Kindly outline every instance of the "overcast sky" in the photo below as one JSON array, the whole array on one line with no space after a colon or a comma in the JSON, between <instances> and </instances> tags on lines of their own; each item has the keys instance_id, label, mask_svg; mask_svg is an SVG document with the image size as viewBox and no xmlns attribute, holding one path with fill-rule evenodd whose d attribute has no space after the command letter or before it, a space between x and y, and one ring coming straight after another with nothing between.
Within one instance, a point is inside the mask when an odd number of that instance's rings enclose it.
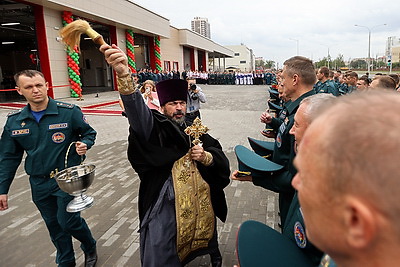
<instances>
[{"instance_id":1,"label":"overcast sky","mask_svg":"<svg viewBox=\"0 0 400 267\"><path fill-rule=\"evenodd\" d=\"M280 68L284 60L297 54L297 42L299 50L299 54L317 61L328 55L328 49L332 58L336 58L340 54L344 55L344 59L367 57L368 53L368 28L353 26L357 24L371 28L371 57L384 56L387 38L392 35L400 39L400 1L344 0L327 1L293 0L270 1L266 0L251 1L227 0L170 1L160 0L132 0L138 4L170 20L170 24L175 27L190 29L191 20L195 17L203 17L209 20L211 31L211 39L221 45L238 45L242 43L254 51L255 57L262 57L266 60L277 61ZM387 24L385 27L377 25Z\"/></svg>"}]
</instances>

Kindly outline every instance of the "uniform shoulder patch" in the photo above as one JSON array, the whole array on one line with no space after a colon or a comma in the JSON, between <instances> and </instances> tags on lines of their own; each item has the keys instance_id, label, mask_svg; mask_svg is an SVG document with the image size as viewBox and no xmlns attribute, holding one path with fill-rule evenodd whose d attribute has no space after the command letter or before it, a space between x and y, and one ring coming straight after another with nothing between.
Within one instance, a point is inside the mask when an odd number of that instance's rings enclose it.
<instances>
[{"instance_id":1,"label":"uniform shoulder patch","mask_svg":"<svg viewBox=\"0 0 400 267\"><path fill-rule=\"evenodd\" d=\"M21 109L17 110L16 110L8 113L7 116L8 117L18 114L23 110Z\"/></svg>"},{"instance_id":2,"label":"uniform shoulder patch","mask_svg":"<svg viewBox=\"0 0 400 267\"><path fill-rule=\"evenodd\" d=\"M295 236L296 244L301 248L305 248L307 244L307 242L306 233L304 228L300 222L296 221L295 225L294 226L294 238Z\"/></svg>"},{"instance_id":3,"label":"uniform shoulder patch","mask_svg":"<svg viewBox=\"0 0 400 267\"><path fill-rule=\"evenodd\" d=\"M60 107L67 108L71 109L74 108L75 105L74 104L62 102L56 101L57 106Z\"/></svg>"}]
</instances>

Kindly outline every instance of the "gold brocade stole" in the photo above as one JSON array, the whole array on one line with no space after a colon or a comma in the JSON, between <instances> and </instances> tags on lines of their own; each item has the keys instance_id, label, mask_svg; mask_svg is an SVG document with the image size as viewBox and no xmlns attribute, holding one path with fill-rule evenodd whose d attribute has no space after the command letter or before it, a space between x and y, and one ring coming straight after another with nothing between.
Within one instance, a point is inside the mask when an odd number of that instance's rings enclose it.
<instances>
[{"instance_id":1,"label":"gold brocade stole","mask_svg":"<svg viewBox=\"0 0 400 267\"><path fill-rule=\"evenodd\" d=\"M214 233L215 221L215 217L211 202L211 198L209 185L204 181L196 166L196 162L191 160L188 152L187 154L175 162L172 169L172 174L175 193L176 223L177 221L177 251L181 262L187 257L189 253L200 248L206 248Z\"/></svg>"}]
</instances>

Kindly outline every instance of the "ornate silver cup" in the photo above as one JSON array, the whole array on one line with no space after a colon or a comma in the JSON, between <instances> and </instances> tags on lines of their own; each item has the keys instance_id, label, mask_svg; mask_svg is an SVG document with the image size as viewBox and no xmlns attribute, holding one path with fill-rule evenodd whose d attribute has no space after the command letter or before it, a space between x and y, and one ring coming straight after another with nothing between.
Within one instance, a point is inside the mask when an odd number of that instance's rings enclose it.
<instances>
[{"instance_id":1,"label":"ornate silver cup","mask_svg":"<svg viewBox=\"0 0 400 267\"><path fill-rule=\"evenodd\" d=\"M86 165L80 165L64 169L56 174L55 178L59 186L64 192L68 193L75 198L68 204L66 210L69 212L78 212L90 207L93 205L93 197L84 194L93 181L95 173L95 165L91 164Z\"/></svg>"}]
</instances>

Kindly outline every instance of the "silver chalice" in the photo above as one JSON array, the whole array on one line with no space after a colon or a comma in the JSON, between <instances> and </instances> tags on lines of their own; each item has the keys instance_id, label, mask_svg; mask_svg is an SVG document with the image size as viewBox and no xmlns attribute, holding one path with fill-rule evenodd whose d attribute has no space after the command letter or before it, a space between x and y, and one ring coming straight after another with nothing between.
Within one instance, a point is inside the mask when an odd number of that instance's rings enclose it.
<instances>
[{"instance_id":1,"label":"silver chalice","mask_svg":"<svg viewBox=\"0 0 400 267\"><path fill-rule=\"evenodd\" d=\"M67 206L67 212L78 212L90 207L93 205L93 197L85 195L87 189L92 183L94 179L95 173L95 165L91 164L81 165L67 168L59 172L54 176L59 186L64 192L68 193L75 197Z\"/></svg>"}]
</instances>

